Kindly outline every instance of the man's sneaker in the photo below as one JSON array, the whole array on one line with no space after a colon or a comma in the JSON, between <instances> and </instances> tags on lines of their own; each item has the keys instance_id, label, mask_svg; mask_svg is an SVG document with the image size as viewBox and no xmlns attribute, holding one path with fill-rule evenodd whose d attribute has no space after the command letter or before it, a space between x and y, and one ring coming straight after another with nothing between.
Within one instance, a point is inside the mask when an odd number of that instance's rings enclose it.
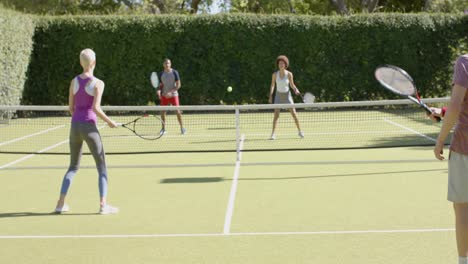
<instances>
[{"instance_id":1,"label":"man's sneaker","mask_svg":"<svg viewBox=\"0 0 468 264\"><path fill-rule=\"evenodd\" d=\"M165 135L167 133L165 129L161 129L159 133L161 134L159 135Z\"/></svg>"},{"instance_id":2,"label":"man's sneaker","mask_svg":"<svg viewBox=\"0 0 468 264\"><path fill-rule=\"evenodd\" d=\"M185 128L181 128L181 134L184 135L186 134L186 129Z\"/></svg>"},{"instance_id":3,"label":"man's sneaker","mask_svg":"<svg viewBox=\"0 0 468 264\"><path fill-rule=\"evenodd\" d=\"M304 134L301 130L298 134L298 135L300 138L304 138Z\"/></svg>"},{"instance_id":4,"label":"man's sneaker","mask_svg":"<svg viewBox=\"0 0 468 264\"><path fill-rule=\"evenodd\" d=\"M272 134L270 138L270 140L275 140L276 139L276 135L274 134Z\"/></svg>"},{"instance_id":5,"label":"man's sneaker","mask_svg":"<svg viewBox=\"0 0 468 264\"><path fill-rule=\"evenodd\" d=\"M59 207L55 208L55 213L60 214L64 212L68 212L70 210L68 205L66 204L65 204L61 207Z\"/></svg>"},{"instance_id":6,"label":"man's sneaker","mask_svg":"<svg viewBox=\"0 0 468 264\"><path fill-rule=\"evenodd\" d=\"M116 207L114 207L110 205L107 204L101 207L99 212L101 215L114 214L118 213L119 211L120 210Z\"/></svg>"}]
</instances>

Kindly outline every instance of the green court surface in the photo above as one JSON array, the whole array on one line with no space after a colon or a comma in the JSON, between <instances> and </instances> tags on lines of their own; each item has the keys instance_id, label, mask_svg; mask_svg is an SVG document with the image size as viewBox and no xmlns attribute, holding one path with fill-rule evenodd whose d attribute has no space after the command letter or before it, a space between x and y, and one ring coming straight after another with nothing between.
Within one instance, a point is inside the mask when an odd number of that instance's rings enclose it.
<instances>
[{"instance_id":1,"label":"green court surface","mask_svg":"<svg viewBox=\"0 0 468 264\"><path fill-rule=\"evenodd\" d=\"M307 263L333 264L338 263L370 263L374 264L401 263L448 263L456 261L455 239L452 208L446 197L447 163L433 160L432 147L383 148L385 149L260 152L244 152L236 164L236 153L190 153L126 155L108 155L109 177L109 203L119 207L121 211L118 215L98 215L98 200L97 177L91 156L84 156L81 169L74 179L67 202L71 208L71 212L60 215L51 214L59 193L60 184L68 162L68 155L28 155L0 154L0 185L2 189L0 196L0 263ZM17 162L10 166L4 164Z\"/></svg>"}]
</instances>

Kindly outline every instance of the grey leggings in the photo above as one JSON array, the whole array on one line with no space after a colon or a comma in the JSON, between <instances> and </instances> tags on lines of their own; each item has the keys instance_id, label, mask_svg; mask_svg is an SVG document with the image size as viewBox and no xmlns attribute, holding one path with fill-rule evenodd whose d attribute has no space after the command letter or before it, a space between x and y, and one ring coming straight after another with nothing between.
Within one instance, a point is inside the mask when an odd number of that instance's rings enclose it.
<instances>
[{"instance_id":1,"label":"grey leggings","mask_svg":"<svg viewBox=\"0 0 468 264\"><path fill-rule=\"evenodd\" d=\"M70 164L68 170L64 176L61 188L61 194L66 195L73 179L78 170L82 153L83 140L86 142L94 158L98 172L98 181L100 197L105 197L107 194L107 170L105 160L105 153L99 132L95 124L91 123L77 122L72 122L71 126L69 139L70 151Z\"/></svg>"}]
</instances>

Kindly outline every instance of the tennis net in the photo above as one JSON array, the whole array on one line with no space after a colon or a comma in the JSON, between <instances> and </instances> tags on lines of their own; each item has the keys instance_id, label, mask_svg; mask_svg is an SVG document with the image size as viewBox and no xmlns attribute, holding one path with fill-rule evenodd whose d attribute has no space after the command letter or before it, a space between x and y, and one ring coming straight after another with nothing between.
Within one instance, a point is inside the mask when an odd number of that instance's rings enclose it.
<instances>
[{"instance_id":1,"label":"tennis net","mask_svg":"<svg viewBox=\"0 0 468 264\"><path fill-rule=\"evenodd\" d=\"M163 107L159 106L104 106L103 111L117 122L125 123L145 114L159 115L163 111L167 111L166 124L166 134L157 140L149 141L143 140L124 128L110 128L100 120L98 126L107 154L159 153L184 152L230 152L251 151L308 150L378 148L433 145L440 129L440 123L433 123L419 107L408 100L386 100L384 101L372 101L279 105L239 105ZM71 121L67 106L0 106L0 153L25 154L69 154L68 140ZM275 109L280 109L280 114L274 140L270 140ZM292 107L296 109L299 123L305 138L300 138L295 122L289 111ZM448 98L426 99L425 103L433 105L442 105L448 102ZM187 132L182 136L175 110L182 110L183 125ZM83 152L90 153L85 146Z\"/></svg>"}]
</instances>

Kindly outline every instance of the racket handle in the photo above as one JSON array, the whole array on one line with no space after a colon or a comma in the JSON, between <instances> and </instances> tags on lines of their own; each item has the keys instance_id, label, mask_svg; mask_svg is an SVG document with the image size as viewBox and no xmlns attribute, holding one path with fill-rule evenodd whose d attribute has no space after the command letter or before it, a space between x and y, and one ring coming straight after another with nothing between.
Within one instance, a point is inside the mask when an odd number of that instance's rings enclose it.
<instances>
[{"instance_id":1,"label":"racket handle","mask_svg":"<svg viewBox=\"0 0 468 264\"><path fill-rule=\"evenodd\" d=\"M420 103L420 106L425 110L428 115L432 115L433 113L431 109L424 103ZM439 122L441 121L441 118L437 116L434 116L434 117L438 123Z\"/></svg>"}]
</instances>

